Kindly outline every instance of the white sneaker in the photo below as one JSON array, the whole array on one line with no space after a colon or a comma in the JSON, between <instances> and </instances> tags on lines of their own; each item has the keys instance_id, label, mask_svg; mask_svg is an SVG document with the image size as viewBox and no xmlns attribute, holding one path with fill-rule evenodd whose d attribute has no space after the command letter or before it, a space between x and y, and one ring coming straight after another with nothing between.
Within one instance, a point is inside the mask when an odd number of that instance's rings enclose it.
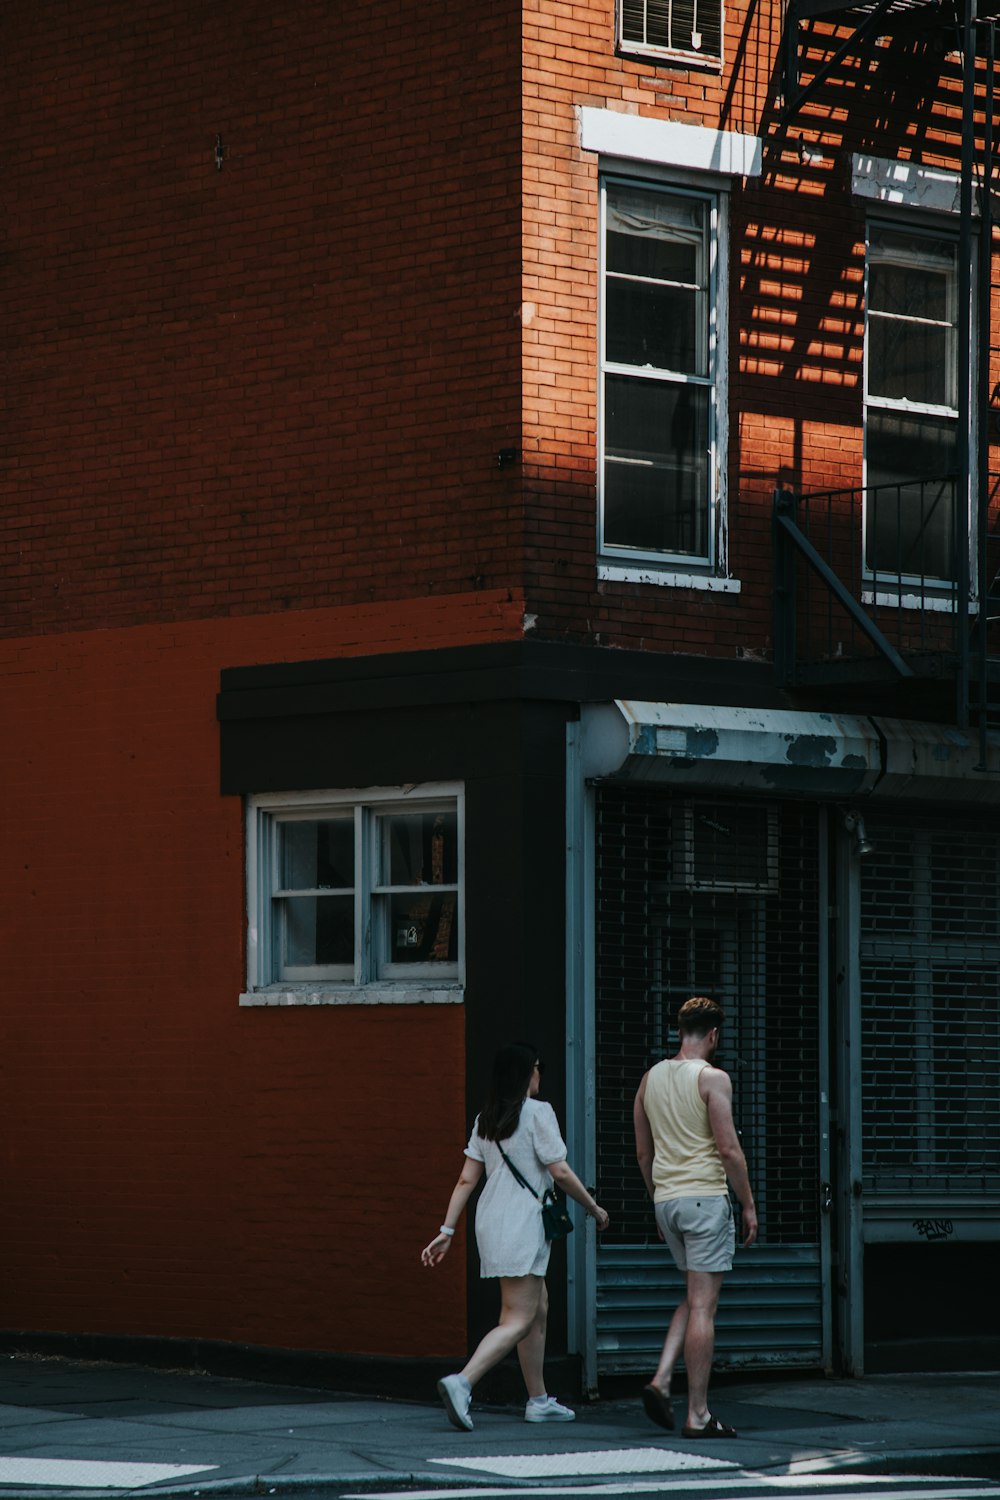
<instances>
[{"instance_id":1,"label":"white sneaker","mask_svg":"<svg viewBox=\"0 0 1000 1500\"><path fill-rule=\"evenodd\" d=\"M460 1430L473 1430L473 1423L469 1415L469 1410L471 1403L471 1389L468 1383L462 1376L456 1374L443 1377L437 1384L437 1390L445 1407L450 1423Z\"/></svg>"},{"instance_id":2,"label":"white sneaker","mask_svg":"<svg viewBox=\"0 0 1000 1500\"><path fill-rule=\"evenodd\" d=\"M525 1421L530 1422L538 1422L557 1421L566 1422L575 1420L575 1411L561 1404L553 1396L547 1396L544 1401L535 1401L529 1400L525 1409Z\"/></svg>"}]
</instances>

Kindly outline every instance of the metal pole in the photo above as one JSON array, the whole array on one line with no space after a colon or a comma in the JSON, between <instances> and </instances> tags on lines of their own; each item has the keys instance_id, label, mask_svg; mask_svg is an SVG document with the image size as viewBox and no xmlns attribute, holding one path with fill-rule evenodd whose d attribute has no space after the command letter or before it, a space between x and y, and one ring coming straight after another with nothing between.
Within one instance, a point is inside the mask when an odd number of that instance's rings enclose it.
<instances>
[{"instance_id":1,"label":"metal pole","mask_svg":"<svg viewBox=\"0 0 1000 1500\"><path fill-rule=\"evenodd\" d=\"M774 489L772 515L772 551L774 562L773 623L774 632L773 651L776 680L779 687L791 686L796 668L796 587L795 561L787 533L778 522L779 514L795 514L795 495L778 484Z\"/></svg>"},{"instance_id":2,"label":"metal pole","mask_svg":"<svg viewBox=\"0 0 1000 1500\"><path fill-rule=\"evenodd\" d=\"M967 728L969 715L969 533L971 489L971 297L972 209L974 144L975 64L974 24L976 0L964 0L963 36L963 96L961 153L958 347L958 474L954 524L956 598L956 719L960 728Z\"/></svg>"},{"instance_id":3,"label":"metal pole","mask_svg":"<svg viewBox=\"0 0 1000 1500\"><path fill-rule=\"evenodd\" d=\"M988 732L988 605L991 582L988 569L988 526L989 492L991 307L992 279L992 208L994 73L996 45L996 23L989 21L987 32L982 188L980 196L980 234L978 274L978 366L977 436L978 458L977 494L978 696L979 720L979 770L987 770Z\"/></svg>"}]
</instances>

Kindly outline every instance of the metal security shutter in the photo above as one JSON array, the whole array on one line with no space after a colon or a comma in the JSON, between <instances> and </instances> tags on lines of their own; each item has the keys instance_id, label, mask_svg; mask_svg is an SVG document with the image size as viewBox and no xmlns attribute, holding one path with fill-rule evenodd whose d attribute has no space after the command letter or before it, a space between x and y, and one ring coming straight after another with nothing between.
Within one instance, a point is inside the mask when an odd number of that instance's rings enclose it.
<instances>
[{"instance_id":1,"label":"metal security shutter","mask_svg":"<svg viewBox=\"0 0 1000 1500\"><path fill-rule=\"evenodd\" d=\"M733 1076L735 1118L748 1158L761 1221L761 1246L738 1257L722 1301L717 1326L718 1363L819 1363L822 1349L822 1301L819 1246L821 973L818 820L816 809L804 805L675 796L667 792L609 785L599 789L596 810L597 998L596 1005L598 1182L612 1221L598 1251L598 1363L603 1372L645 1369L659 1348L680 1284L665 1248L659 1243L633 1149L632 1104L638 1081L652 1063L676 1050L675 1012L688 995L705 992L720 1000L728 1014L718 1061Z\"/></svg>"},{"instance_id":2,"label":"metal security shutter","mask_svg":"<svg viewBox=\"0 0 1000 1500\"><path fill-rule=\"evenodd\" d=\"M861 859L862 1133L864 1232L866 1240L912 1240L916 1238L1000 1238L1000 822L992 812L952 813L937 818L920 813L867 816L866 823L875 850Z\"/></svg>"}]
</instances>

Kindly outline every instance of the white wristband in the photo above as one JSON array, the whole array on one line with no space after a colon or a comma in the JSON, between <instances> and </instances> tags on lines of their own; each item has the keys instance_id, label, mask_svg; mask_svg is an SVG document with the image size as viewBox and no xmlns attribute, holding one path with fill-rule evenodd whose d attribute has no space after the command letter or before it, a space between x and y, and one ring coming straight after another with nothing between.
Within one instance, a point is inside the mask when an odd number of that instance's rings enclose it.
<instances>
[{"instance_id":1,"label":"white wristband","mask_svg":"<svg viewBox=\"0 0 1000 1500\"><path fill-rule=\"evenodd\" d=\"M439 1228L439 1233L443 1234L449 1237L453 1237L455 1233L455 1229L442 1224Z\"/></svg>"}]
</instances>

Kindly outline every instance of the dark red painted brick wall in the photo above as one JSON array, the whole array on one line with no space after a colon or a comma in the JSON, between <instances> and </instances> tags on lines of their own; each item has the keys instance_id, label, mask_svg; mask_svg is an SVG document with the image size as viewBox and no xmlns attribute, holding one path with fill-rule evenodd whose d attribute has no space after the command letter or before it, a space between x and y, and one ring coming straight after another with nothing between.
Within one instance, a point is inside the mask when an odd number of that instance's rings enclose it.
<instances>
[{"instance_id":1,"label":"dark red painted brick wall","mask_svg":"<svg viewBox=\"0 0 1000 1500\"><path fill-rule=\"evenodd\" d=\"M461 1165L466 1132L464 1009L461 1005L239 1008L244 978L244 839L240 798L220 797L215 696L223 664L401 650L415 634L432 648L460 636L496 641L517 633L521 610L478 595L407 606L378 606L59 634L0 644L0 694L10 732L0 737L0 777L5 788L4 879L0 942L4 970L0 1097L4 1230L0 1247L0 1328L204 1338L390 1356L455 1355L465 1347L465 1263L460 1242L447 1267L432 1277L419 1266L419 1250L435 1231Z\"/></svg>"}]
</instances>

